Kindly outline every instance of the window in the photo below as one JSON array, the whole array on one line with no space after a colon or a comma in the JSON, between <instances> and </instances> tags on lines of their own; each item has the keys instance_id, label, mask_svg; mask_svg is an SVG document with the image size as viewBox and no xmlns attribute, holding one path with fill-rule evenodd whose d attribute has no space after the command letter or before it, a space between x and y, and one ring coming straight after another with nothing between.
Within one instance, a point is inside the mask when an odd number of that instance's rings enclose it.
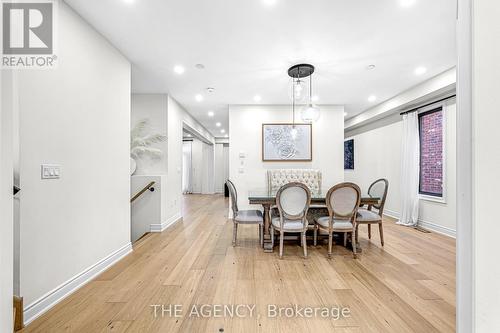
<instances>
[{"instance_id":1,"label":"window","mask_svg":"<svg viewBox=\"0 0 500 333\"><path fill-rule=\"evenodd\" d=\"M443 152L444 148L443 141L443 110L441 106L439 108L424 112L419 114L420 155L420 176L419 193L423 195L435 197L439 198L443 198Z\"/></svg>"}]
</instances>

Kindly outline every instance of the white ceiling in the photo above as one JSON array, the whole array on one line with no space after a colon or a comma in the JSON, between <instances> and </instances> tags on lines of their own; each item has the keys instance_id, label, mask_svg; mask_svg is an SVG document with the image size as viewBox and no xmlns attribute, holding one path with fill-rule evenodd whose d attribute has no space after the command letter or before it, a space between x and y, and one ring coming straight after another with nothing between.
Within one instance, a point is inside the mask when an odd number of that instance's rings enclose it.
<instances>
[{"instance_id":1,"label":"white ceiling","mask_svg":"<svg viewBox=\"0 0 500 333\"><path fill-rule=\"evenodd\" d=\"M144 93L169 93L176 99L216 137L223 136L215 123L219 121L228 131L228 104L255 104L253 97L257 94L262 97L261 104L289 104L289 79L286 73L288 66L306 61L316 66L314 78L315 93L319 96L318 104L344 104L349 118L411 87L456 65L455 32L456 0L416 0L414 5L405 7L400 4L410 0L278 0L271 7L265 4L268 0L65 0L72 7L128 57L133 64L132 91ZM425 66L429 71L418 77L413 71L420 66ZM179 75L172 70L177 64L185 67L185 74ZM205 95L202 103L195 100L195 94ZM368 102L369 95L377 95L377 102ZM207 113L211 109L217 115L210 119ZM202 70L194 68L198 62L206 67ZM216 88L214 93L205 92L207 87ZM369 64L377 65L374 70L366 70Z\"/></svg>"}]
</instances>

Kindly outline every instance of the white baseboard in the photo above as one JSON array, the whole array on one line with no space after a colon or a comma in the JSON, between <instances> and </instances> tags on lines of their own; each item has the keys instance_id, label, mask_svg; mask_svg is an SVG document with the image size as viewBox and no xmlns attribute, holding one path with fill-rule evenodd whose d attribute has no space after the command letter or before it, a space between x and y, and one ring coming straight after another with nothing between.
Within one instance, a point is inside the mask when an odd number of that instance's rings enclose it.
<instances>
[{"instance_id":1,"label":"white baseboard","mask_svg":"<svg viewBox=\"0 0 500 333\"><path fill-rule=\"evenodd\" d=\"M456 238L456 230L446 227L427 221L420 219L419 218L418 222L418 226L422 227L422 228L447 236L454 238ZM392 218L399 219L400 215L398 212L393 211L385 209L384 211L384 215L385 215Z\"/></svg>"},{"instance_id":2,"label":"white baseboard","mask_svg":"<svg viewBox=\"0 0 500 333\"><path fill-rule=\"evenodd\" d=\"M423 228L440 234L454 238L456 238L456 230L446 227L430 222L419 219L418 225Z\"/></svg>"},{"instance_id":3,"label":"white baseboard","mask_svg":"<svg viewBox=\"0 0 500 333\"><path fill-rule=\"evenodd\" d=\"M162 232L170 226L182 220L182 216L180 212L179 213L173 216L166 221L160 224L151 224L150 227L150 232L154 233L161 232Z\"/></svg>"},{"instance_id":4,"label":"white baseboard","mask_svg":"<svg viewBox=\"0 0 500 333\"><path fill-rule=\"evenodd\" d=\"M132 252L132 244L128 243L95 264L91 266L62 284L27 306L23 311L24 317L24 324L27 325L74 292L78 289L127 255Z\"/></svg>"}]
</instances>

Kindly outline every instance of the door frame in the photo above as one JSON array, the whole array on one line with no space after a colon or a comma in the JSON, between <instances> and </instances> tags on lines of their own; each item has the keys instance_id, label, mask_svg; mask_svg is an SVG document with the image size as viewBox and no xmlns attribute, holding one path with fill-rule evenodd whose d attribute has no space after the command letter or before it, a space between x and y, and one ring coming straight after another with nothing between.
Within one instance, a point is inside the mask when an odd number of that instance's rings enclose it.
<instances>
[{"instance_id":1,"label":"door frame","mask_svg":"<svg viewBox=\"0 0 500 333\"><path fill-rule=\"evenodd\" d=\"M472 92L473 67L472 46L473 0L457 0L457 51L458 55L457 72L457 225L456 248L456 328L458 333L475 332L475 320L474 312L475 306L474 283L474 231L473 200L474 196L473 161L474 152L473 145L473 125Z\"/></svg>"},{"instance_id":2,"label":"door frame","mask_svg":"<svg viewBox=\"0 0 500 333\"><path fill-rule=\"evenodd\" d=\"M9 70L0 70L0 180L0 332L13 332L13 293L14 289L13 280L13 270L14 266L13 257L14 226L13 207L13 102L14 104L13 91L14 87L13 80L13 71Z\"/></svg>"}]
</instances>

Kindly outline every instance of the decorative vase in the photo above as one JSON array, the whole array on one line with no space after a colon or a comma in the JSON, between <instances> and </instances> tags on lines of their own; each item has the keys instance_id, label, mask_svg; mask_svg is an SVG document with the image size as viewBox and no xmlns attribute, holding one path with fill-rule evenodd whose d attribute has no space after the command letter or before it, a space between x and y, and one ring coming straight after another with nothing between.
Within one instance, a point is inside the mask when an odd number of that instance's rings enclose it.
<instances>
[{"instance_id":1,"label":"decorative vase","mask_svg":"<svg viewBox=\"0 0 500 333\"><path fill-rule=\"evenodd\" d=\"M130 175L133 175L136 170L137 166L137 162L134 160L136 159L130 158Z\"/></svg>"}]
</instances>

